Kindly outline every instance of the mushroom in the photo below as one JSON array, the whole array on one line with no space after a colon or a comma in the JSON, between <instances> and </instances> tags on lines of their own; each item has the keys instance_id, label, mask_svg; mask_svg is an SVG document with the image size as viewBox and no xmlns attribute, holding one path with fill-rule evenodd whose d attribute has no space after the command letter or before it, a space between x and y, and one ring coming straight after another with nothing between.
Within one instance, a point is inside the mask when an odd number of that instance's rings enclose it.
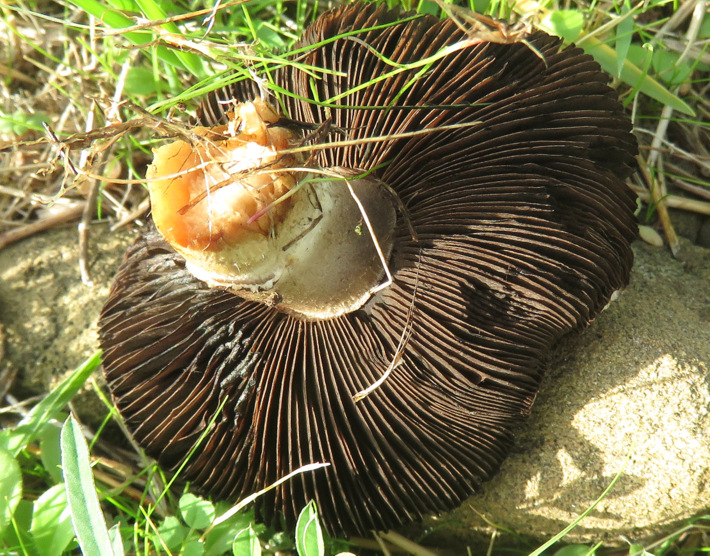
<instances>
[{"instance_id":1,"label":"mushroom","mask_svg":"<svg viewBox=\"0 0 710 556\"><path fill-rule=\"evenodd\" d=\"M260 84L243 79L209 95L198 112L202 128L156 151L149 182L155 225L129 249L99 320L105 375L115 403L138 443L167 469L182 468L181 478L219 499L236 499L263 489L307 463L328 462L330 467L297 475L258 498L257 518L292 527L302 506L315 499L328 532L347 535L388 528L457 506L497 471L512 443L514 428L528 415L543 375L545 354L562 335L584 328L627 283L633 256L629 245L636 235L634 196L624 183L635 167L636 144L629 121L603 73L591 57L547 34L466 33L454 20L405 15L382 6L355 3L325 13L306 30L289 63L269 74L276 96L268 97Z\"/></svg>"}]
</instances>

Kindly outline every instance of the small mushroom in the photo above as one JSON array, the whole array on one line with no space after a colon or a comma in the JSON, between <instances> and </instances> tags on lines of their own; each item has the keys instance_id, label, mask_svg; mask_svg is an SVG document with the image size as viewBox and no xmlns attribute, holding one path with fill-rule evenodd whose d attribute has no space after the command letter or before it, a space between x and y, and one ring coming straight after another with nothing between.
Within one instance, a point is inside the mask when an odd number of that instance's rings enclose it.
<instances>
[{"instance_id":1,"label":"small mushroom","mask_svg":"<svg viewBox=\"0 0 710 556\"><path fill-rule=\"evenodd\" d=\"M469 35L454 21L425 16L408 17L380 6L356 3L323 14L305 33L290 63L270 73L278 97L265 98L258 84L244 79L208 96L199 112L201 126L190 136L157 149L149 180L155 225L130 248L114 282L99 322L105 374L116 405L139 444L166 468L176 470L195 487L218 498L237 499L263 489L307 463L328 462L330 467L299 475L261 496L255 504L258 518L292 527L302 506L315 499L328 532L357 534L388 528L457 506L497 471L512 442L514 427L528 415L542 377L545 354L562 335L585 327L628 280L635 234L634 197L623 181L633 172L636 146L629 121L599 66L577 47L563 48L559 39L539 32L519 36Z\"/></svg>"}]
</instances>

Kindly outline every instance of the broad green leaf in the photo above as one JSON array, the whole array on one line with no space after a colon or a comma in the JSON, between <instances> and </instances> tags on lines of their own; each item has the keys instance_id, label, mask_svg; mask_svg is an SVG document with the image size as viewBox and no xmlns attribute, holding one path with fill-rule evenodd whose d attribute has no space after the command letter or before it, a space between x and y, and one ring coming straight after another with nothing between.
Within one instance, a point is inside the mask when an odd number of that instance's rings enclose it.
<instances>
[{"instance_id":1,"label":"broad green leaf","mask_svg":"<svg viewBox=\"0 0 710 556\"><path fill-rule=\"evenodd\" d=\"M541 24L551 31L554 34L562 38L569 43L575 42L578 38L582 30L584 24L584 20L582 12L578 10L552 10L546 15Z\"/></svg>"},{"instance_id":2,"label":"broad green leaf","mask_svg":"<svg viewBox=\"0 0 710 556\"><path fill-rule=\"evenodd\" d=\"M202 542L198 540L188 541L182 548L181 553L182 556L204 556L204 546Z\"/></svg>"},{"instance_id":3,"label":"broad green leaf","mask_svg":"<svg viewBox=\"0 0 710 556\"><path fill-rule=\"evenodd\" d=\"M650 76L643 72L627 58L621 62L618 53L613 49L593 36L585 36L578 40L578 45L594 58L609 75L619 75L620 79L632 87L636 88L646 95L686 115L695 116L694 110L680 98L671 92L661 84ZM556 31L553 21L548 17L541 21L540 27L547 32L562 36L561 32Z\"/></svg>"},{"instance_id":4,"label":"broad green leaf","mask_svg":"<svg viewBox=\"0 0 710 556\"><path fill-rule=\"evenodd\" d=\"M179 506L182 517L185 523L190 527L194 529L204 529L210 526L214 520L215 516L215 509L212 503L196 496L188 492L180 498Z\"/></svg>"},{"instance_id":5,"label":"broad green leaf","mask_svg":"<svg viewBox=\"0 0 710 556\"><path fill-rule=\"evenodd\" d=\"M325 553L325 544L322 530L318 520L318 515L315 502L311 501L301 512L297 521L295 534L296 548L299 556L323 556Z\"/></svg>"},{"instance_id":6,"label":"broad green leaf","mask_svg":"<svg viewBox=\"0 0 710 556\"><path fill-rule=\"evenodd\" d=\"M138 5L132 0L107 0L108 3L116 9L123 12L140 12Z\"/></svg>"},{"instance_id":7,"label":"broad green leaf","mask_svg":"<svg viewBox=\"0 0 710 556\"><path fill-rule=\"evenodd\" d=\"M41 556L60 556L74 537L74 531L68 506L64 484L57 484L46 491L35 501L31 528L31 532L34 538L36 547Z\"/></svg>"},{"instance_id":8,"label":"broad green leaf","mask_svg":"<svg viewBox=\"0 0 710 556\"><path fill-rule=\"evenodd\" d=\"M160 90L162 84L156 81L153 71L145 66L134 66L127 72L124 88L124 92L129 95L140 96L148 96L156 94Z\"/></svg>"},{"instance_id":9,"label":"broad green leaf","mask_svg":"<svg viewBox=\"0 0 710 556\"><path fill-rule=\"evenodd\" d=\"M10 525L14 513L22 497L22 476L19 464L10 452L0 448L0 538L2 538L6 527Z\"/></svg>"},{"instance_id":10,"label":"broad green leaf","mask_svg":"<svg viewBox=\"0 0 710 556\"><path fill-rule=\"evenodd\" d=\"M61 434L62 465L68 502L75 533L83 554L107 556L114 554L103 514L98 500L90 464L88 448L79 425L71 415L64 424Z\"/></svg>"},{"instance_id":11,"label":"broad green leaf","mask_svg":"<svg viewBox=\"0 0 710 556\"><path fill-rule=\"evenodd\" d=\"M61 428L53 424L49 424L41 431L40 438L40 455L43 467L50 475L56 484L62 483L60 440Z\"/></svg>"},{"instance_id":12,"label":"broad green leaf","mask_svg":"<svg viewBox=\"0 0 710 556\"><path fill-rule=\"evenodd\" d=\"M202 59L198 56L192 53L174 49L173 53L192 74L202 78L205 74L205 70ZM157 3L152 0L135 0L147 18L151 20L161 20L165 19L169 16L164 9ZM166 22L161 26L171 33L181 36L180 30L174 22Z\"/></svg>"},{"instance_id":13,"label":"broad green leaf","mask_svg":"<svg viewBox=\"0 0 710 556\"><path fill-rule=\"evenodd\" d=\"M38 437L45 425L58 414L75 395L95 369L101 365L101 352L97 351L30 411L22 420L15 429L3 431L0 435L0 448L6 449L15 456Z\"/></svg>"},{"instance_id":14,"label":"broad green leaf","mask_svg":"<svg viewBox=\"0 0 710 556\"><path fill-rule=\"evenodd\" d=\"M124 14L119 10L110 8L104 3L97 0L74 0L72 3L98 19L105 24L112 28L124 28L134 26L134 20ZM137 44L148 42L150 35L149 33L129 32L122 35L127 39Z\"/></svg>"},{"instance_id":15,"label":"broad green leaf","mask_svg":"<svg viewBox=\"0 0 710 556\"><path fill-rule=\"evenodd\" d=\"M285 49L286 43L281 34L270 25L265 22L261 21L257 23L256 32L257 37L261 42L262 44L267 45L271 48L280 49Z\"/></svg>"},{"instance_id":16,"label":"broad green leaf","mask_svg":"<svg viewBox=\"0 0 710 556\"><path fill-rule=\"evenodd\" d=\"M168 515L158 528L158 534L169 550L175 550L180 547L181 547L187 536L189 529L182 525L177 517Z\"/></svg>"},{"instance_id":17,"label":"broad green leaf","mask_svg":"<svg viewBox=\"0 0 710 556\"><path fill-rule=\"evenodd\" d=\"M441 12L441 8L434 1L430 0L420 0L417 9L417 13L422 13L439 16Z\"/></svg>"},{"instance_id":18,"label":"broad green leaf","mask_svg":"<svg viewBox=\"0 0 710 556\"><path fill-rule=\"evenodd\" d=\"M12 523L6 527L4 531L0 533L0 550L9 549L21 554L20 546L29 546L33 544L33 539L30 533L30 527L32 518L33 506L32 502L26 499L22 499L16 506L12 519Z\"/></svg>"},{"instance_id":19,"label":"broad green leaf","mask_svg":"<svg viewBox=\"0 0 710 556\"><path fill-rule=\"evenodd\" d=\"M257 535L250 524L248 527L237 533L232 544L232 552L234 556L261 556L261 545Z\"/></svg>"},{"instance_id":20,"label":"broad green leaf","mask_svg":"<svg viewBox=\"0 0 710 556\"><path fill-rule=\"evenodd\" d=\"M231 550L234 538L237 534L250 525L253 520L252 512L246 512L237 514L212 528L205 534L204 542L206 556L218 556L227 553Z\"/></svg>"},{"instance_id":21,"label":"broad green leaf","mask_svg":"<svg viewBox=\"0 0 710 556\"><path fill-rule=\"evenodd\" d=\"M573 544L564 547L556 551L553 556L586 556L590 555L594 553L593 549L586 545L578 544Z\"/></svg>"},{"instance_id":22,"label":"broad green leaf","mask_svg":"<svg viewBox=\"0 0 710 556\"><path fill-rule=\"evenodd\" d=\"M676 86L688 80L692 72L690 65L685 61L678 63L680 54L678 53L659 48L654 51L652 64L657 76L670 86Z\"/></svg>"}]
</instances>

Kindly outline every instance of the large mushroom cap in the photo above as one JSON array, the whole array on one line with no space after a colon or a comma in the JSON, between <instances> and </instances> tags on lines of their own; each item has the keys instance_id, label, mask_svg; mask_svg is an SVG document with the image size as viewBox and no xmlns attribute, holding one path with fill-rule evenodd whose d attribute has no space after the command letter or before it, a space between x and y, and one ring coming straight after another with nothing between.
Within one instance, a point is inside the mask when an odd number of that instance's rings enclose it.
<instances>
[{"instance_id":1,"label":"large mushroom cap","mask_svg":"<svg viewBox=\"0 0 710 556\"><path fill-rule=\"evenodd\" d=\"M293 478L257 500L257 514L269 523L280 514L290 526L307 501L316 500L328 531L349 534L387 528L456 506L497 470L511 443L513 427L528 414L542 377L544 355L560 335L585 326L627 282L632 259L629 243L635 236L634 197L623 182L634 166L636 145L622 108L599 66L578 48L562 48L560 40L536 31L521 41L470 39L453 21L407 16L358 2L322 15L305 33L293 63L270 74L276 90L288 91L269 103L278 116L263 117L267 129L284 128L284 145L263 156L282 163L289 144L342 143L294 157L292 163L344 177L311 182L297 171L283 187L305 192L315 182L317 199L355 199L358 195L341 195L347 181L362 180L360 193L371 202L361 213L345 207L342 225L319 225L330 210L294 195L264 228L252 228L259 210L218 236L199 237L194 252L165 232L147 231L129 251L113 285L100 322L105 374L116 404L137 441L163 465L174 470L191 453L182 477L215 497L236 499L260 490L304 464L329 461L330 467ZM290 229L284 223L308 201L322 213L297 238L310 238L298 257L273 256L280 271L264 279L261 267L246 277L227 268L252 268L237 238L253 235L265 248L287 253L292 246L277 243ZM236 107L261 102L257 85L243 80L210 96L201 109L202 125L221 129L221 150L242 131L225 132ZM185 217L203 199L190 197L155 208L182 233ZM341 281L339 286L306 287L322 272ZM374 213L376 241L356 220ZM392 282L370 247L379 242ZM319 260L316 239L333 254ZM332 258L350 248L367 255ZM332 299L341 308L331 313L320 309ZM269 190L261 209L282 193ZM311 274L299 283L298 263ZM337 293L358 282L346 300ZM329 242L319 230L333 232Z\"/></svg>"}]
</instances>

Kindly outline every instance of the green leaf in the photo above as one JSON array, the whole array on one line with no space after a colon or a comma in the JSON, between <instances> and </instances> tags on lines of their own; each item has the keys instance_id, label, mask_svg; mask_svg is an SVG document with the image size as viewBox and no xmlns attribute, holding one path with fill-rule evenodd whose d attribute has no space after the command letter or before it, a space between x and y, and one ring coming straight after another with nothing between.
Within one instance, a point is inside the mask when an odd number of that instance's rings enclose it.
<instances>
[{"instance_id":1,"label":"green leaf","mask_svg":"<svg viewBox=\"0 0 710 556\"><path fill-rule=\"evenodd\" d=\"M96 0L70 0L70 2L101 21L106 25L115 29L120 29L134 26L134 20L117 10L107 8L105 4ZM201 58L189 52L174 52L163 46L157 46L158 57L164 61L176 67L190 70L198 77L204 77L204 70ZM130 31L120 34L123 38L136 45L142 45L151 41L154 36L153 31Z\"/></svg>"},{"instance_id":2,"label":"green leaf","mask_svg":"<svg viewBox=\"0 0 710 556\"><path fill-rule=\"evenodd\" d=\"M275 49L285 49L287 45L285 41L279 32L266 22L260 20L256 27L256 33L257 37L261 43Z\"/></svg>"},{"instance_id":3,"label":"green leaf","mask_svg":"<svg viewBox=\"0 0 710 556\"><path fill-rule=\"evenodd\" d=\"M101 352L97 351L32 409L27 416L23 418L14 430L7 430L0 432L0 447L5 449L15 456L38 437L46 424L52 419L56 417L83 385L88 378L101 364Z\"/></svg>"},{"instance_id":4,"label":"green leaf","mask_svg":"<svg viewBox=\"0 0 710 556\"><path fill-rule=\"evenodd\" d=\"M185 68L198 77L204 77L205 70L202 58L192 53L179 50L174 50L172 53L181 61ZM153 20L161 20L165 19L169 16L164 9L157 3L152 0L135 0L147 18ZM166 22L161 26L169 32L182 37L180 30L174 22Z\"/></svg>"},{"instance_id":5,"label":"green leaf","mask_svg":"<svg viewBox=\"0 0 710 556\"><path fill-rule=\"evenodd\" d=\"M96 491L90 464L88 448L79 425L71 415L62 426L61 439L62 465L68 503L76 536L83 554L92 555L110 555L114 554L103 514L101 510Z\"/></svg>"},{"instance_id":6,"label":"green leaf","mask_svg":"<svg viewBox=\"0 0 710 556\"><path fill-rule=\"evenodd\" d=\"M33 506L32 502L26 499L22 499L16 507L12 519L12 524L6 527L4 532L0 532L0 553L5 554L4 549L8 548L18 553L22 553L19 548L23 546L31 546L33 543L33 539L30 533L30 527L32 518Z\"/></svg>"},{"instance_id":7,"label":"green leaf","mask_svg":"<svg viewBox=\"0 0 710 556\"><path fill-rule=\"evenodd\" d=\"M678 85L687 81L692 73L692 69L688 63L684 61L678 64L680 54L678 53L659 48L654 51L652 64L657 76L670 86Z\"/></svg>"},{"instance_id":8,"label":"green leaf","mask_svg":"<svg viewBox=\"0 0 710 556\"><path fill-rule=\"evenodd\" d=\"M40 434L40 455L43 467L49 474L56 484L63 483L61 465L60 437L61 429L52 423L44 427Z\"/></svg>"},{"instance_id":9,"label":"green leaf","mask_svg":"<svg viewBox=\"0 0 710 556\"><path fill-rule=\"evenodd\" d=\"M155 94L161 90L161 83L157 82L153 71L143 66L134 66L127 72L124 88L124 92L129 95L140 96L150 96Z\"/></svg>"},{"instance_id":10,"label":"green leaf","mask_svg":"<svg viewBox=\"0 0 710 556\"><path fill-rule=\"evenodd\" d=\"M634 65L629 59L624 56L593 36L585 36L577 41L578 45L594 58L609 75L618 75L620 79L632 87L636 88L646 95L686 115L695 116L694 110L680 98L674 94L657 81ZM557 10L541 21L540 28L548 32L566 38L563 33L571 35L574 28L573 21L578 16L572 15L567 16L563 13L570 11L576 14L577 10Z\"/></svg>"},{"instance_id":11,"label":"green leaf","mask_svg":"<svg viewBox=\"0 0 710 556\"><path fill-rule=\"evenodd\" d=\"M296 548L299 556L324 556L325 552L325 546L322 529L319 523L317 509L315 502L311 501L301 512L297 521L295 534L296 540Z\"/></svg>"},{"instance_id":12,"label":"green leaf","mask_svg":"<svg viewBox=\"0 0 710 556\"><path fill-rule=\"evenodd\" d=\"M194 540L189 542L184 545L181 551L181 556L203 556L204 552L204 546L202 542L198 540Z\"/></svg>"},{"instance_id":13,"label":"green leaf","mask_svg":"<svg viewBox=\"0 0 710 556\"><path fill-rule=\"evenodd\" d=\"M434 15L439 16L441 12L441 8L434 1L430 0L420 0L416 12L419 13Z\"/></svg>"},{"instance_id":14,"label":"green leaf","mask_svg":"<svg viewBox=\"0 0 710 556\"><path fill-rule=\"evenodd\" d=\"M231 550L234 540L237 534L250 525L253 520L252 512L240 513L221 523L210 529L204 536L205 552L205 556L218 556L227 553Z\"/></svg>"},{"instance_id":15,"label":"green leaf","mask_svg":"<svg viewBox=\"0 0 710 556\"><path fill-rule=\"evenodd\" d=\"M541 24L554 34L562 38L567 42L572 43L576 41L580 35L584 24L584 20L582 12L578 10L551 10L543 20Z\"/></svg>"},{"instance_id":16,"label":"green leaf","mask_svg":"<svg viewBox=\"0 0 710 556\"><path fill-rule=\"evenodd\" d=\"M158 534L169 550L175 550L181 547L187 536L189 529L183 526L178 518L174 516L168 516L158 528Z\"/></svg>"},{"instance_id":17,"label":"green leaf","mask_svg":"<svg viewBox=\"0 0 710 556\"><path fill-rule=\"evenodd\" d=\"M215 509L212 503L196 496L188 492L180 498L179 505L180 511L183 519L186 524L193 529L204 529L210 526L215 518Z\"/></svg>"},{"instance_id":18,"label":"green leaf","mask_svg":"<svg viewBox=\"0 0 710 556\"><path fill-rule=\"evenodd\" d=\"M553 556L586 556L594 554L594 550L587 545L579 544L573 544L564 547L556 551Z\"/></svg>"},{"instance_id":19,"label":"green leaf","mask_svg":"<svg viewBox=\"0 0 710 556\"><path fill-rule=\"evenodd\" d=\"M14 512L22 497L22 476L19 464L10 452L0 448L0 539L3 536L5 529L11 522Z\"/></svg>"},{"instance_id":20,"label":"green leaf","mask_svg":"<svg viewBox=\"0 0 710 556\"><path fill-rule=\"evenodd\" d=\"M257 535L250 524L248 527L237 533L232 544L232 552L234 556L261 556L261 545Z\"/></svg>"},{"instance_id":21,"label":"green leaf","mask_svg":"<svg viewBox=\"0 0 710 556\"><path fill-rule=\"evenodd\" d=\"M31 527L31 532L34 538L36 547L41 556L60 556L69 543L74 537L74 531L68 506L64 484L57 484L46 491L35 501Z\"/></svg>"},{"instance_id":22,"label":"green leaf","mask_svg":"<svg viewBox=\"0 0 710 556\"><path fill-rule=\"evenodd\" d=\"M134 22L131 18L125 15L118 10L109 8L103 3L96 0L74 0L72 3L98 19L105 24L112 28L124 28L133 26ZM129 32L122 35L127 39L137 44L143 43L148 41L151 35L147 33Z\"/></svg>"},{"instance_id":23,"label":"green leaf","mask_svg":"<svg viewBox=\"0 0 710 556\"><path fill-rule=\"evenodd\" d=\"M136 3L132 0L108 0L108 3L118 10L124 12L140 12L140 10Z\"/></svg>"}]
</instances>

